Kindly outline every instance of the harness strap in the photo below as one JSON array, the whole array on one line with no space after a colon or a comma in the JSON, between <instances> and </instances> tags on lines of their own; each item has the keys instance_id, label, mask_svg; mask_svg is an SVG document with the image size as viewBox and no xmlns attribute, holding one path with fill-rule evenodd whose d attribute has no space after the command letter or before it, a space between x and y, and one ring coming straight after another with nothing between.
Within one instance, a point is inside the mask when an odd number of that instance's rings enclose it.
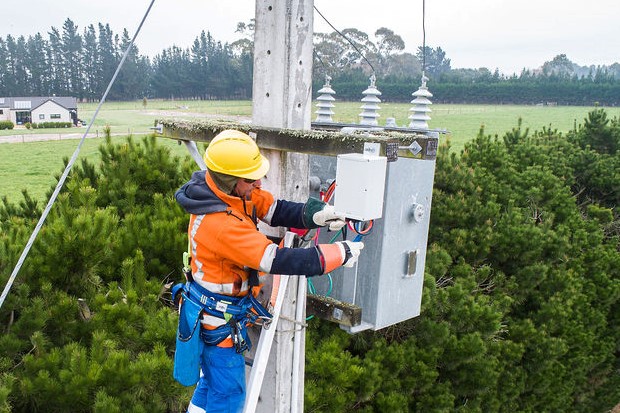
<instances>
[{"instance_id":1,"label":"harness strap","mask_svg":"<svg viewBox=\"0 0 620 413\"><path fill-rule=\"evenodd\" d=\"M183 288L193 300L202 304L204 308L210 315L225 319L227 313L240 321L240 317L247 316L254 322L257 317L264 318L271 318L271 314L267 310L250 292L246 296L240 297L228 296L212 292L204 288L195 282L185 283ZM252 314L252 310L257 314Z\"/></svg>"},{"instance_id":2,"label":"harness strap","mask_svg":"<svg viewBox=\"0 0 620 413\"><path fill-rule=\"evenodd\" d=\"M173 297L182 290L187 297L196 303L200 303L205 313L227 320L225 324L211 330L201 329L201 337L207 345L217 345L230 335L239 354L250 347L250 341L247 335L247 326L251 324L257 324L261 321L268 324L273 317L262 304L249 292L246 296L240 297L228 296L211 292L194 282L188 282L184 284L178 284L173 287Z\"/></svg>"},{"instance_id":3,"label":"harness strap","mask_svg":"<svg viewBox=\"0 0 620 413\"><path fill-rule=\"evenodd\" d=\"M201 304L206 312L213 316L225 319L224 312L235 317L242 316L246 314L250 306L242 299L245 297L239 297L227 296L211 292L209 290L202 287L197 282L189 282L185 284L184 288L190 298Z\"/></svg>"}]
</instances>

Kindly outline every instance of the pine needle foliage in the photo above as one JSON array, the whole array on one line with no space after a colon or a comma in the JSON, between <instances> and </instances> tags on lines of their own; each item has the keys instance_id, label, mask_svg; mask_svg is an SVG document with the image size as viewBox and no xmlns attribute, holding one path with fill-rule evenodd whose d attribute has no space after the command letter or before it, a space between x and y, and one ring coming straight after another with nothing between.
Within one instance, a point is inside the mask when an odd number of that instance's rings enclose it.
<instances>
[{"instance_id":1,"label":"pine needle foliage","mask_svg":"<svg viewBox=\"0 0 620 413\"><path fill-rule=\"evenodd\" d=\"M307 335L304 409L308 412L605 412L620 402L620 328L620 221L617 207L620 184L619 122L598 109L590 114L585 123L565 135L547 128L532 132L518 125L502 136L488 136L483 130L457 155L443 145L438 154L421 316L380 331L348 335L333 324L312 319ZM165 302L165 283L181 279L179 258L186 247L187 215L174 203L173 192L190 176L191 161L174 158L151 137L139 141L129 138L119 146L107 141L101 146L101 162L96 165L83 161L72 173L0 313L0 412L183 412L193 390L174 383L171 373L177 315ZM0 206L0 280L6 281L40 213L40 206L26 195L17 206L5 200Z\"/></svg>"},{"instance_id":2,"label":"pine needle foliage","mask_svg":"<svg viewBox=\"0 0 620 413\"><path fill-rule=\"evenodd\" d=\"M503 136L487 136L483 130L458 154L441 147L437 164L422 313L420 317L383 330L346 338L336 327L320 324L320 338L309 340L308 353L328 351L323 344L339 336L345 349L340 359L353 358L345 364L327 365L330 356L308 357L306 373L313 381L306 389L307 411L422 412L511 412L518 411L577 412L610 411L620 400L619 356L620 260L618 237L619 156L616 142L620 128L618 119L608 120L603 110L590 112L585 124L565 135L549 129L532 132L518 125ZM341 399L352 391L357 394L347 402ZM362 381L354 369L364 369ZM340 375L330 373L335 365Z\"/></svg>"},{"instance_id":3,"label":"pine needle foliage","mask_svg":"<svg viewBox=\"0 0 620 413\"><path fill-rule=\"evenodd\" d=\"M165 304L165 283L180 279L180 256L186 245L187 218L173 199L173 190L186 180L187 161L174 158L150 136L138 142L129 137L124 144L114 145L109 139L100 147L102 162L95 166L85 161L75 167L35 244L0 315L5 333L0 338L0 408L16 412L104 412L117 411L182 412L192 392L174 382L171 373L177 317L175 312ZM20 205L5 204L0 209L2 231L0 241L2 279L6 280L36 218L35 207L27 195Z\"/></svg>"}]
</instances>

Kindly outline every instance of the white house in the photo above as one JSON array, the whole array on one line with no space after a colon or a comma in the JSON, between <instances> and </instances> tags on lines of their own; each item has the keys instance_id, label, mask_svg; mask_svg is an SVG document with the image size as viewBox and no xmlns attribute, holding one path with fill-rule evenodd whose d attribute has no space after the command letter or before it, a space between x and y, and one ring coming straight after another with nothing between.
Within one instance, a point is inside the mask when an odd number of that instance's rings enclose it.
<instances>
[{"instance_id":1,"label":"white house","mask_svg":"<svg viewBox=\"0 0 620 413\"><path fill-rule=\"evenodd\" d=\"M77 106L77 99L73 97L52 97L12 97L0 98L0 120L9 120L18 126L26 123L59 122L70 122L76 125L78 121Z\"/></svg>"}]
</instances>

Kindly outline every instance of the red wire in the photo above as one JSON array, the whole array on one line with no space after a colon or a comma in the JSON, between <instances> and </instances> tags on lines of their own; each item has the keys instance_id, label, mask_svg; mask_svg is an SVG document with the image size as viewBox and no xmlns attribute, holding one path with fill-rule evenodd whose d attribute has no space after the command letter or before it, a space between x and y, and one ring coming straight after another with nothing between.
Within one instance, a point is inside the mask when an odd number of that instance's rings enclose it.
<instances>
[{"instance_id":1,"label":"red wire","mask_svg":"<svg viewBox=\"0 0 620 413\"><path fill-rule=\"evenodd\" d=\"M348 220L347 223L348 227L353 231L358 234L363 235L370 233L374 224L374 220L371 220L363 222L358 222L354 224L352 221ZM336 181L333 181L325 192L319 192L320 199L324 202L329 203L331 199L334 194L336 186ZM318 242L318 239L320 228L316 233L312 239L316 242ZM304 234L305 236L309 231L308 229ZM361 227L362 223L364 226L362 230ZM360 225L360 229L356 228Z\"/></svg>"}]
</instances>

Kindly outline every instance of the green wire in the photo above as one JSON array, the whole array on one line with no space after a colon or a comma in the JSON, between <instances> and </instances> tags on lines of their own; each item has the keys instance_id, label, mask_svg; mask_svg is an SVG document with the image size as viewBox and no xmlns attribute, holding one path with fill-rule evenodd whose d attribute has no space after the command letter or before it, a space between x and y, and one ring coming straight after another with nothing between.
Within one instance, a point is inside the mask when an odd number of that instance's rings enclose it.
<instances>
[{"instance_id":1,"label":"green wire","mask_svg":"<svg viewBox=\"0 0 620 413\"><path fill-rule=\"evenodd\" d=\"M329 244L334 243L334 242L340 235L343 232L342 228L330 239L329 243L331 243Z\"/></svg>"},{"instance_id":2,"label":"green wire","mask_svg":"<svg viewBox=\"0 0 620 413\"><path fill-rule=\"evenodd\" d=\"M325 297L329 297L333 290L333 280L330 272L327 275L329 281L329 285L327 293L326 292ZM312 294L317 294L316 289L310 278L307 278L308 287L308 291ZM342 228L330 239L329 244L334 243L337 238L344 232ZM306 317L306 321L308 321L315 317L312 315Z\"/></svg>"}]
</instances>

